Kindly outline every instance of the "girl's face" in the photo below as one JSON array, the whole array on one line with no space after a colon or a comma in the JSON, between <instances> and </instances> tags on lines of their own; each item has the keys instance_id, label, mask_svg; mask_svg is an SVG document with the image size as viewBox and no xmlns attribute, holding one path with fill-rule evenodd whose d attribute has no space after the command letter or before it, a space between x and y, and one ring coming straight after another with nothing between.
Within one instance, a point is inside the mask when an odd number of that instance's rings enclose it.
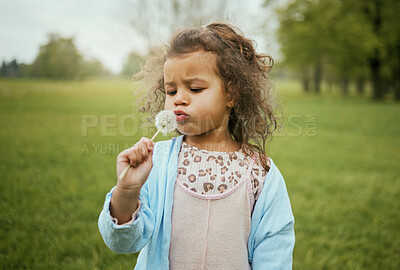
<instances>
[{"instance_id":1,"label":"girl's face","mask_svg":"<svg viewBox=\"0 0 400 270\"><path fill-rule=\"evenodd\" d=\"M199 51L176 57L168 58L164 65L164 87L166 94L165 109L176 112L178 124L178 129L182 134L190 136L203 135L217 135L225 136L227 132L230 109L233 104L229 101L228 94L226 93L222 79L216 73L216 55L210 52Z\"/></svg>"}]
</instances>

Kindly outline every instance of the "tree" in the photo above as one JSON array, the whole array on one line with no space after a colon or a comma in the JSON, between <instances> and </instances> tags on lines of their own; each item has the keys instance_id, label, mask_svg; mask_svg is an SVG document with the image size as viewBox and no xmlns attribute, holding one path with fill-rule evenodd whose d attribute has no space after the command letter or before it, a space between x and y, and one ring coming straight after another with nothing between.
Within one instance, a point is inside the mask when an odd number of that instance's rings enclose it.
<instances>
[{"instance_id":1,"label":"tree","mask_svg":"<svg viewBox=\"0 0 400 270\"><path fill-rule=\"evenodd\" d=\"M400 11L400 2L397 0L370 0L368 1L360 1L359 7L363 12L370 23L373 33L379 42L374 47L373 52L368 58L368 59L373 87L373 95L375 99L382 99L385 92L385 85L389 85L393 88L396 100L400 100L400 80L399 76L400 72L400 19L399 15Z\"/></svg>"},{"instance_id":2,"label":"tree","mask_svg":"<svg viewBox=\"0 0 400 270\"><path fill-rule=\"evenodd\" d=\"M144 57L134 52L131 52L127 57L126 61L124 63L121 73L124 77L128 77L129 78L133 75L140 71L141 66L144 62Z\"/></svg>"},{"instance_id":3,"label":"tree","mask_svg":"<svg viewBox=\"0 0 400 270\"><path fill-rule=\"evenodd\" d=\"M398 15L400 11L400 2L396 0L373 0L365 1L349 0L345 1L341 0L293 0L287 6L279 11L280 17L280 26L278 34L285 60L288 65L302 73L315 66L315 82L318 83L320 75L320 69L323 65L336 74L341 82L344 95L348 92L348 84L350 80L356 81L359 92L362 92L365 79L368 76L373 86L373 99L382 99L387 89L394 89L395 97L400 99L400 79L398 75L400 71L400 20ZM367 67L369 71L369 77L366 72Z\"/></svg>"},{"instance_id":4,"label":"tree","mask_svg":"<svg viewBox=\"0 0 400 270\"><path fill-rule=\"evenodd\" d=\"M18 63L17 59L13 59L13 60L7 63L3 60L2 63L0 70L0 76L3 77L13 78L20 77L24 77L28 76L30 66L22 63Z\"/></svg>"},{"instance_id":5,"label":"tree","mask_svg":"<svg viewBox=\"0 0 400 270\"><path fill-rule=\"evenodd\" d=\"M4 60L0 69L0 76L5 77L40 77L54 79L82 79L89 76L97 76L108 75L109 71L105 68L101 62L97 59L85 60L83 58L75 46L73 38L63 38L56 34L49 34L49 41L44 45L40 47L39 53L32 64L17 63L19 62L15 59L7 64Z\"/></svg>"},{"instance_id":6,"label":"tree","mask_svg":"<svg viewBox=\"0 0 400 270\"><path fill-rule=\"evenodd\" d=\"M327 1L317 2L321 4L316 5L314 1L305 1L297 0L290 3L284 8L278 10L280 23L280 27L278 33L278 39L281 45L281 49L285 57L285 64L300 72L303 83L304 90L308 91L309 85L310 77L314 77L314 90L319 93L322 74L323 66L327 60L327 52L330 46L329 33L327 27L333 21L333 13L336 8L331 2Z\"/></svg>"},{"instance_id":7,"label":"tree","mask_svg":"<svg viewBox=\"0 0 400 270\"><path fill-rule=\"evenodd\" d=\"M63 38L56 34L50 34L48 43L40 47L39 53L33 64L33 75L54 79L73 79L78 77L82 71L83 59L74 44L74 38Z\"/></svg>"},{"instance_id":8,"label":"tree","mask_svg":"<svg viewBox=\"0 0 400 270\"><path fill-rule=\"evenodd\" d=\"M7 65L5 61L3 59L2 64L2 65L0 69L0 76L2 77L6 77L7 75Z\"/></svg>"},{"instance_id":9,"label":"tree","mask_svg":"<svg viewBox=\"0 0 400 270\"><path fill-rule=\"evenodd\" d=\"M86 60L83 62L81 70L80 75L81 78L97 76L101 76L108 75L110 74L109 70L106 69L103 65L101 61L97 59L89 59L91 60Z\"/></svg>"},{"instance_id":10,"label":"tree","mask_svg":"<svg viewBox=\"0 0 400 270\"><path fill-rule=\"evenodd\" d=\"M378 41L373 34L372 30L359 8L357 8L359 1L351 1L346 1L338 2L337 8L333 17L333 22L330 26L329 36L330 40L329 42L330 46L327 52L328 63L332 67L332 71L337 75L339 81L344 95L348 95L348 85L351 80L357 82L358 92L363 92L363 85L366 77L368 64L367 59Z\"/></svg>"},{"instance_id":11,"label":"tree","mask_svg":"<svg viewBox=\"0 0 400 270\"><path fill-rule=\"evenodd\" d=\"M205 24L207 20L214 19L223 19L225 13L227 8L226 0L215 1L211 0L205 0L201 1L193 0L173 0L169 1L159 0L126 0L123 5L123 8L126 13L125 15L130 26L136 31L137 35L143 38L146 42L148 52L159 43L160 39L168 37L180 27L188 27Z\"/></svg>"}]
</instances>

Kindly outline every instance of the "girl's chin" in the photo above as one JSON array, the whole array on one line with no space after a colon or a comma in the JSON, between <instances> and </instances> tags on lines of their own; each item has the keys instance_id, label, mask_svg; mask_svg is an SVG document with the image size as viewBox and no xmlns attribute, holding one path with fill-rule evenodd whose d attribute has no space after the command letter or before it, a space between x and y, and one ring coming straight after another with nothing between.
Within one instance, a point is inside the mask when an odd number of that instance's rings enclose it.
<instances>
[{"instance_id":1,"label":"girl's chin","mask_svg":"<svg viewBox=\"0 0 400 270\"><path fill-rule=\"evenodd\" d=\"M206 133L208 132L202 133L203 132L198 132L191 130L191 131L179 129L177 130L183 135L187 137L188 136L198 136L203 137L208 135L210 135Z\"/></svg>"},{"instance_id":2,"label":"girl's chin","mask_svg":"<svg viewBox=\"0 0 400 270\"><path fill-rule=\"evenodd\" d=\"M182 134L186 136L191 136L199 134L199 133L190 128L186 127L186 128L179 125L178 126L177 130Z\"/></svg>"},{"instance_id":3,"label":"girl's chin","mask_svg":"<svg viewBox=\"0 0 400 270\"><path fill-rule=\"evenodd\" d=\"M193 123L187 122L183 121L185 122L178 122L178 125L177 130L182 134L186 136L196 136L207 135L207 131L204 131L201 127L197 125L193 125Z\"/></svg>"}]
</instances>

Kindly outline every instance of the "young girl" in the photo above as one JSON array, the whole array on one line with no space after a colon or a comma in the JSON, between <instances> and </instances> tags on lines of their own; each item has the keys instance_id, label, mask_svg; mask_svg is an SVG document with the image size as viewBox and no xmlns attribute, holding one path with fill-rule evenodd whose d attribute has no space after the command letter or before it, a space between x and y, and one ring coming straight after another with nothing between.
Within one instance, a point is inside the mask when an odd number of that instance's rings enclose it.
<instances>
[{"instance_id":1,"label":"young girl","mask_svg":"<svg viewBox=\"0 0 400 270\"><path fill-rule=\"evenodd\" d=\"M162 59L160 73L154 79L158 82L149 90L155 97L144 110L153 114L162 108L175 112L180 135L170 140L154 143L144 136L135 145L119 154L117 158L117 177L121 174L128 164L132 165L123 179L108 193L98 221L100 232L107 246L117 253L127 253L140 252L135 269L291 269L294 244L294 219L284 180L276 165L265 153L265 143L277 125L268 94L269 80L267 73L273 62L269 56L256 53L251 40L247 39L230 25L222 23L214 23L209 25L182 31L173 37Z\"/></svg>"}]
</instances>

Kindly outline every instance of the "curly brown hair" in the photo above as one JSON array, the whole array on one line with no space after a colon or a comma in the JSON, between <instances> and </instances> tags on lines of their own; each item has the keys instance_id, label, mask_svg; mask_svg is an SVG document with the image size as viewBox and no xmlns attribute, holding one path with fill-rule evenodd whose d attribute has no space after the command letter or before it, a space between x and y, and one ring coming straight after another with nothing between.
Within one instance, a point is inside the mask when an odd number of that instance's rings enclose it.
<instances>
[{"instance_id":1,"label":"curly brown hair","mask_svg":"<svg viewBox=\"0 0 400 270\"><path fill-rule=\"evenodd\" d=\"M267 156L265 153L266 141L272 139L272 134L279 125L274 112L278 108L272 95L272 83L268 74L274 63L272 56L257 53L254 45L255 41L245 37L239 29L227 23L212 23L208 25L183 30L174 35L168 45L163 47L149 58L139 74L135 78L149 83L147 95L137 101L138 105L144 98L147 102L146 106L139 106L139 111L143 113L150 113L152 119L164 106L165 96L163 72L163 66L167 58L175 57L201 50L214 53L217 57L217 72L223 81L225 89L230 96L235 102L229 117L228 129L233 138L242 145L245 153L252 156L255 149L258 153L263 167L268 171L270 167Z\"/></svg>"}]
</instances>

